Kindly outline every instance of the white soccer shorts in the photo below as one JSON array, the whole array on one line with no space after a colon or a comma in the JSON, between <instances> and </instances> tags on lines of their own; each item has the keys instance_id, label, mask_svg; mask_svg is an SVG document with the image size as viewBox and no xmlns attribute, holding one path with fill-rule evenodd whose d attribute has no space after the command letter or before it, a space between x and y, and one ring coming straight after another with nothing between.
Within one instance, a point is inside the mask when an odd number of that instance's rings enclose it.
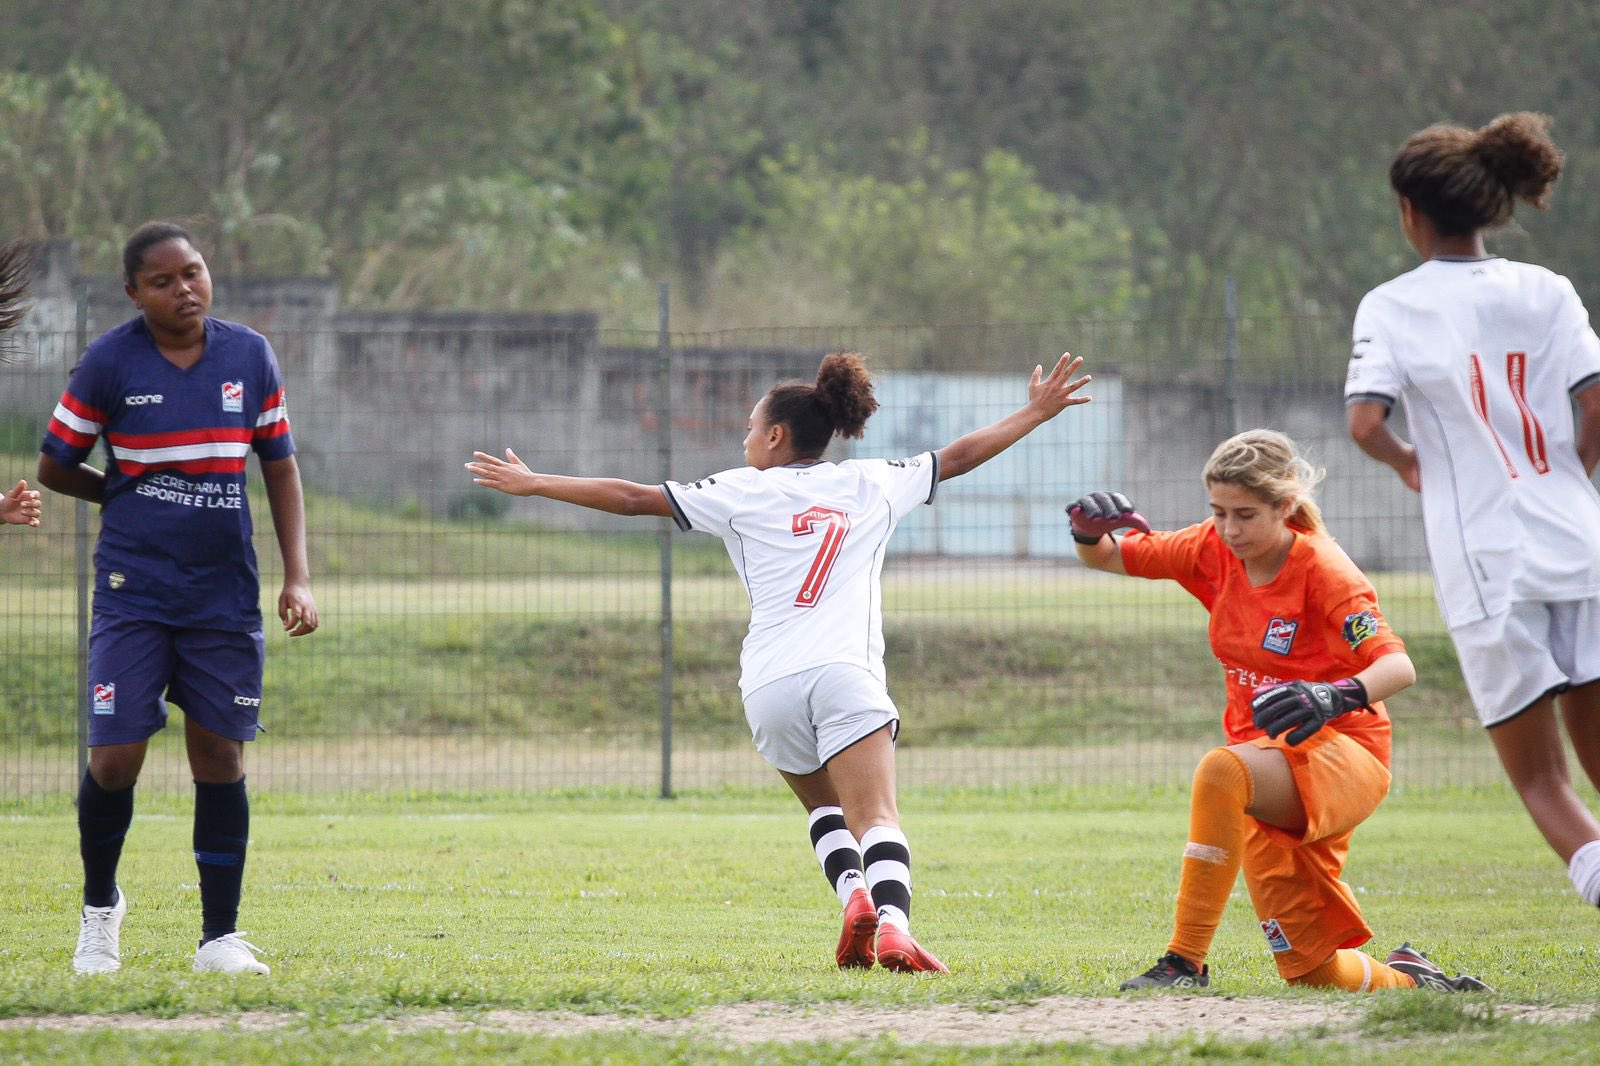
<instances>
[{"instance_id":1,"label":"white soccer shorts","mask_svg":"<svg viewBox=\"0 0 1600 1066\"><path fill-rule=\"evenodd\" d=\"M820 769L838 753L887 724L898 730L899 713L882 682L862 667L837 662L816 667L770 682L751 693L744 700L745 714L758 752L778 770L794 774L810 774Z\"/></svg>"},{"instance_id":2,"label":"white soccer shorts","mask_svg":"<svg viewBox=\"0 0 1600 1066\"><path fill-rule=\"evenodd\" d=\"M1552 690L1600 680L1600 597L1574 601L1514 603L1508 612L1450 630L1466 685L1482 724L1489 727L1511 719Z\"/></svg>"}]
</instances>

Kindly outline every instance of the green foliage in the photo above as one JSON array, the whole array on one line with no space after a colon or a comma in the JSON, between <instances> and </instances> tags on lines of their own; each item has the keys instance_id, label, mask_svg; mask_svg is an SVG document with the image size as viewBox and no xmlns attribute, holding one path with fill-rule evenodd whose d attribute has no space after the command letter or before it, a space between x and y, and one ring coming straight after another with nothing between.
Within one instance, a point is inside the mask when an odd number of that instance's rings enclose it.
<instances>
[{"instance_id":1,"label":"green foliage","mask_svg":"<svg viewBox=\"0 0 1600 1066\"><path fill-rule=\"evenodd\" d=\"M1362 291L1410 263L1383 175L1395 147L1408 132L1441 118L1476 125L1511 107L1548 111L1571 161L1548 220L1528 211L1495 245L1571 274L1582 293L1600 283L1600 264L1589 241L1600 185L1582 161L1596 149L1594 58L1578 45L1600 33L1600 8L1522 0L1463 0L1417 17L1411 6L1186 0L1161 6L1016 0L908 5L750 0L731 18L724 0L372 0L324 4L312 19L298 0L78 0L0 12L0 231L77 239L90 269L109 270L129 227L152 215L193 218L216 272L334 272L353 307L593 308L621 327L651 328L655 279L672 282L678 316L692 328L763 325L1067 320L1134 315L1166 320L1218 312L1225 278L1237 278L1244 314L1350 310ZM1194 339L1176 334L1151 344L1179 367L1196 357ZM926 357L954 361L975 353L941 334Z\"/></svg>"},{"instance_id":2,"label":"green foliage","mask_svg":"<svg viewBox=\"0 0 1600 1066\"><path fill-rule=\"evenodd\" d=\"M0 70L0 232L40 237L70 238L80 243L79 256L87 263L106 269L116 263L121 233L141 221L148 187L164 163L168 147L158 122L131 101L115 83L96 70L72 61L54 75L43 76L15 70Z\"/></svg>"},{"instance_id":3,"label":"green foliage","mask_svg":"<svg viewBox=\"0 0 1600 1066\"><path fill-rule=\"evenodd\" d=\"M949 167L930 149L926 131L890 146L907 176L899 181L849 173L797 152L772 167L770 183L774 203L765 225L782 258L810 262L828 273L835 286L848 293L864 318L918 323L966 323L1126 316L1139 301L1130 263L1131 233L1114 207L1089 205L1043 188L1030 168L1004 151L992 151L975 171ZM942 361L970 366L967 353L941 353Z\"/></svg>"}]
</instances>

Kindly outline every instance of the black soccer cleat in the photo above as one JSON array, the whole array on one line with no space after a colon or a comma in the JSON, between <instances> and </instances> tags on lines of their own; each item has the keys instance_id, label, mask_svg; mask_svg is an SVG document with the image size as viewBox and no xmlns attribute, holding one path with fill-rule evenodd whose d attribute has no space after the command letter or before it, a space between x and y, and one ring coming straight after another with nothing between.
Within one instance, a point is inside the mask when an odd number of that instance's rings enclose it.
<instances>
[{"instance_id":1,"label":"black soccer cleat","mask_svg":"<svg viewBox=\"0 0 1600 1066\"><path fill-rule=\"evenodd\" d=\"M1473 976L1461 974L1451 977L1429 959L1424 953L1413 948L1407 941L1388 955L1386 962L1390 967L1412 977L1417 987L1450 992L1487 992L1494 990L1484 982Z\"/></svg>"},{"instance_id":2,"label":"black soccer cleat","mask_svg":"<svg viewBox=\"0 0 1600 1066\"><path fill-rule=\"evenodd\" d=\"M1151 988L1203 988L1209 984L1209 968L1207 964L1198 967L1182 956L1169 952L1160 957L1155 964L1142 974L1125 981L1119 986L1119 990L1135 990Z\"/></svg>"}]
</instances>

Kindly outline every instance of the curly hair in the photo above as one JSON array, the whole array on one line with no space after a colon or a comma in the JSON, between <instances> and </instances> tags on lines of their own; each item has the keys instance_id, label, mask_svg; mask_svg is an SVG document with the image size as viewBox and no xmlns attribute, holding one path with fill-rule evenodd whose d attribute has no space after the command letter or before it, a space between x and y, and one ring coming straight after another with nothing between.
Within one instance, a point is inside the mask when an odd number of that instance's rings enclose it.
<instances>
[{"instance_id":1,"label":"curly hair","mask_svg":"<svg viewBox=\"0 0 1600 1066\"><path fill-rule=\"evenodd\" d=\"M861 438L867 420L878 408L870 374L860 353L842 349L824 356L815 383L787 382L776 385L767 393L765 415L769 424L788 426L797 454L814 459L824 452L835 434L848 438Z\"/></svg>"},{"instance_id":2,"label":"curly hair","mask_svg":"<svg viewBox=\"0 0 1600 1066\"><path fill-rule=\"evenodd\" d=\"M1228 484L1249 491L1271 506L1291 501L1288 524L1305 532L1326 534L1327 528L1313 496L1314 487L1323 479L1324 471L1315 468L1299 454L1294 442L1283 433L1268 429L1254 429L1237 434L1218 445L1205 465L1202 476L1205 485Z\"/></svg>"},{"instance_id":3,"label":"curly hair","mask_svg":"<svg viewBox=\"0 0 1600 1066\"><path fill-rule=\"evenodd\" d=\"M1462 236L1509 222L1517 199L1543 211L1547 207L1548 192L1560 174L1565 157L1548 136L1549 117L1532 111L1503 114L1476 131L1455 124L1435 124L1415 133L1403 144L1391 165L1388 180L1396 193L1405 197L1435 225L1441 236Z\"/></svg>"},{"instance_id":4,"label":"curly hair","mask_svg":"<svg viewBox=\"0 0 1600 1066\"><path fill-rule=\"evenodd\" d=\"M35 248L31 242L21 239L13 239L0 246L0 334L8 332L20 324L28 309L24 302L31 277Z\"/></svg>"}]
</instances>

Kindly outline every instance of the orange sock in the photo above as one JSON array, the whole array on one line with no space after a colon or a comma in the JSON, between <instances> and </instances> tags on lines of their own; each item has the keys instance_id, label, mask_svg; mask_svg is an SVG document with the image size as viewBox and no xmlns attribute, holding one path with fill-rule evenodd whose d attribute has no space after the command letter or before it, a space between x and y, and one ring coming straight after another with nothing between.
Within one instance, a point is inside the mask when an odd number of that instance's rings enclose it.
<instances>
[{"instance_id":1,"label":"orange sock","mask_svg":"<svg viewBox=\"0 0 1600 1066\"><path fill-rule=\"evenodd\" d=\"M1372 991L1382 989L1410 989L1416 986L1411 977L1380 962L1361 952L1349 949L1342 949L1335 952L1327 961L1311 972L1289 980L1289 984L1317 987L1333 987L1349 991Z\"/></svg>"},{"instance_id":2,"label":"orange sock","mask_svg":"<svg viewBox=\"0 0 1600 1066\"><path fill-rule=\"evenodd\" d=\"M1248 769L1238 756L1224 748L1214 748L1202 758L1194 774L1191 801L1189 841L1185 847L1177 899L1174 932L1166 951L1183 956L1197 966L1204 962L1241 866L1246 824L1245 811L1253 799L1253 785Z\"/></svg>"}]
</instances>

